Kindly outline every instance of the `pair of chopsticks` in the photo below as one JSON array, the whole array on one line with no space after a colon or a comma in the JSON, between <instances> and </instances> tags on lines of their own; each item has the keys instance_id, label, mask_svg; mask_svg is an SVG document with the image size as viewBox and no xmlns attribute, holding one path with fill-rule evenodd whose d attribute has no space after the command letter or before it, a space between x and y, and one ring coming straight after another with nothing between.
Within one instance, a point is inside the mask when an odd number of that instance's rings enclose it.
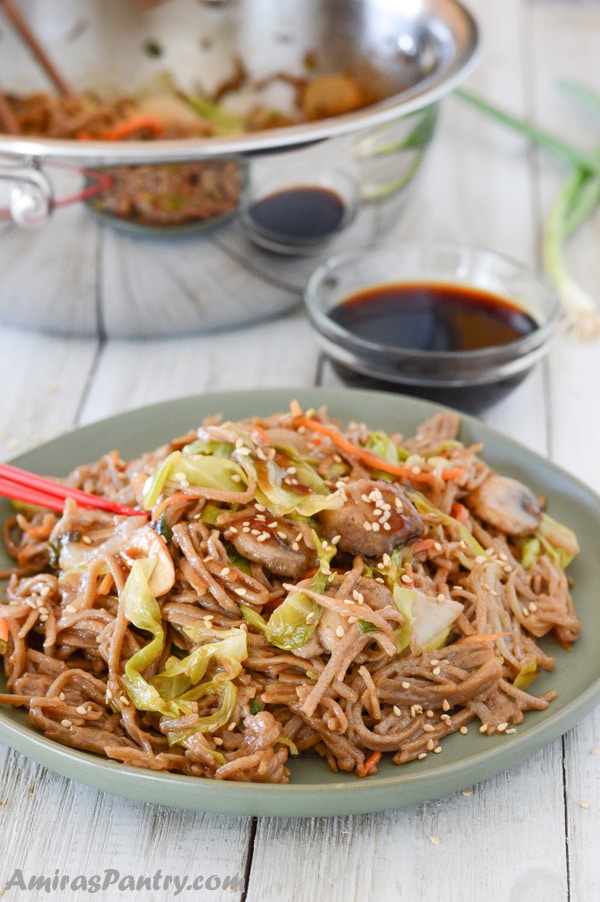
<instances>
[{"instance_id":1,"label":"pair of chopsticks","mask_svg":"<svg viewBox=\"0 0 600 902\"><path fill-rule=\"evenodd\" d=\"M62 512L66 498L71 498L81 507L87 509L98 509L126 516L149 516L148 512L130 508L107 499L32 473L8 464L0 464L0 496L9 499Z\"/></svg>"},{"instance_id":2,"label":"pair of chopsticks","mask_svg":"<svg viewBox=\"0 0 600 902\"><path fill-rule=\"evenodd\" d=\"M13 0L0 0L0 9L11 22L25 44L32 53L60 95L68 96L73 92L46 52L29 24ZM20 134L21 130L17 119L4 93L0 89L0 125L7 134Z\"/></svg>"}]
</instances>

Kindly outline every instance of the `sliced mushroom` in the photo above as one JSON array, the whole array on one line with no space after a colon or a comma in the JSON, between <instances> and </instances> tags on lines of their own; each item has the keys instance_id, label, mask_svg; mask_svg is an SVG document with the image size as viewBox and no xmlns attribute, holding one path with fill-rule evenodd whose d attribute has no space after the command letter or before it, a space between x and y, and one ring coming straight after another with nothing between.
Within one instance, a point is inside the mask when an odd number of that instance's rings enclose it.
<instances>
[{"instance_id":1,"label":"sliced mushroom","mask_svg":"<svg viewBox=\"0 0 600 902\"><path fill-rule=\"evenodd\" d=\"M314 559L314 552L306 546L298 532L297 527L280 521L274 526L258 519L252 519L239 522L225 530L224 535L234 546L239 553L249 560L259 564L274 575L289 577L296 580L302 577Z\"/></svg>"},{"instance_id":2,"label":"sliced mushroom","mask_svg":"<svg viewBox=\"0 0 600 902\"><path fill-rule=\"evenodd\" d=\"M324 648L330 652L334 650L339 642L349 628L348 620L340 615L337 611L326 608L323 611L316 630L316 637Z\"/></svg>"},{"instance_id":3,"label":"sliced mushroom","mask_svg":"<svg viewBox=\"0 0 600 902\"><path fill-rule=\"evenodd\" d=\"M423 532L423 522L404 489L398 485L382 481L363 478L352 482L345 488L346 498L342 506L336 510L323 511L320 515L320 522L324 535L329 539L339 536L338 546L341 550L369 558L378 558Z\"/></svg>"},{"instance_id":4,"label":"sliced mushroom","mask_svg":"<svg viewBox=\"0 0 600 902\"><path fill-rule=\"evenodd\" d=\"M542 511L539 501L529 488L517 480L492 473L467 497L467 504L481 520L511 536L521 536L533 533L541 523Z\"/></svg>"},{"instance_id":5,"label":"sliced mushroom","mask_svg":"<svg viewBox=\"0 0 600 902\"><path fill-rule=\"evenodd\" d=\"M167 593L173 587L175 580L175 571L173 561L165 540L148 525L137 530L120 551L120 556L128 566L132 565L134 560L142 558L149 558L155 561L155 565L149 580L149 587L154 597L159 597Z\"/></svg>"}]
</instances>

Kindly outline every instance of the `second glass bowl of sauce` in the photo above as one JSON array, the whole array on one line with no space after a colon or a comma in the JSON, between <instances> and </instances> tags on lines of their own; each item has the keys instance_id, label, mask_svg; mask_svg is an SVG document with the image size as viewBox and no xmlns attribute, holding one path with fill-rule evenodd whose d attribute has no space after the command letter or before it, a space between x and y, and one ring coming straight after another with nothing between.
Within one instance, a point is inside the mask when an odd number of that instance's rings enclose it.
<instances>
[{"instance_id":1,"label":"second glass bowl of sauce","mask_svg":"<svg viewBox=\"0 0 600 902\"><path fill-rule=\"evenodd\" d=\"M305 306L324 351L346 383L416 394L476 413L498 400L520 382L546 352L561 317L560 303L554 293L534 271L514 260L486 249L455 245L413 244L407 243L338 255L319 267L310 278L305 291Z\"/></svg>"}]
</instances>

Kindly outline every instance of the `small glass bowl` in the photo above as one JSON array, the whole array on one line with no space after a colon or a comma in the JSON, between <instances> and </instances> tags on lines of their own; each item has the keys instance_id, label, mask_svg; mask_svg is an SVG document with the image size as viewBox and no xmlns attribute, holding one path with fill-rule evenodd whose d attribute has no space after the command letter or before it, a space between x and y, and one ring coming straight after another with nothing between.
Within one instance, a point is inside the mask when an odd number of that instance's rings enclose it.
<instances>
[{"instance_id":1,"label":"small glass bowl","mask_svg":"<svg viewBox=\"0 0 600 902\"><path fill-rule=\"evenodd\" d=\"M310 255L322 251L329 241L351 225L358 212L360 204L360 191L358 181L352 173L341 168L321 173L302 175L296 165L293 171L284 170L251 175L240 212L240 221L249 239L263 249L280 254L294 256Z\"/></svg>"},{"instance_id":2,"label":"small glass bowl","mask_svg":"<svg viewBox=\"0 0 600 902\"><path fill-rule=\"evenodd\" d=\"M499 400L522 381L536 363L546 354L561 318L560 300L538 274L516 261L487 249L457 245L400 243L393 246L372 247L335 256L317 268L309 278L304 295L305 306L321 347L346 383L418 395L471 412L478 412ZM372 297L378 293L398 290L421 288L470 294L483 292L491 304L507 305L519 320L526 320L529 331L525 334L483 347L453 349L452 327L436 318L440 313L432 313L425 325L419 318L427 300L416 300L417 332L411 339L393 338L391 331L384 332L384 338L364 337L364 326L353 322L353 328L340 323L342 305L366 292L371 295L362 305L380 302Z\"/></svg>"}]
</instances>

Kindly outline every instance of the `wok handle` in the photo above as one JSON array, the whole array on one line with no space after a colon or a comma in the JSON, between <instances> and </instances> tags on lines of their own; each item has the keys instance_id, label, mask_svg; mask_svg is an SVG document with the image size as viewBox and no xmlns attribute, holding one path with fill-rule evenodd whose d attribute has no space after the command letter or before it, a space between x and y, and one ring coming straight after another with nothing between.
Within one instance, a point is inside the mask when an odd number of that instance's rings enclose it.
<instances>
[{"instance_id":1,"label":"wok handle","mask_svg":"<svg viewBox=\"0 0 600 902\"><path fill-rule=\"evenodd\" d=\"M51 182L41 167L38 159L34 157L20 158L13 162L8 163L0 159L0 180L10 182L8 209L4 211L16 225L27 228L39 227L47 222L55 206L54 193Z\"/></svg>"}]
</instances>

